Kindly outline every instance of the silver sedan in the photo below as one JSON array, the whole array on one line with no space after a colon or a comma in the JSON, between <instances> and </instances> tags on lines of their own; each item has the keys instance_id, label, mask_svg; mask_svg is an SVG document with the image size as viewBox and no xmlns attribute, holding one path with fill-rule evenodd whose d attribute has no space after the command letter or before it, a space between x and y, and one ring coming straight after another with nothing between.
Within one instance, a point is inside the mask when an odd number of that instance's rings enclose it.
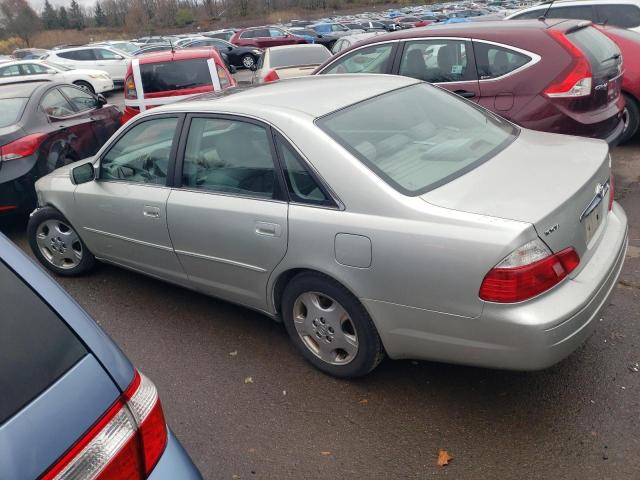
<instances>
[{"instance_id":1,"label":"silver sedan","mask_svg":"<svg viewBox=\"0 0 640 480\"><path fill-rule=\"evenodd\" d=\"M627 219L614 199L608 146L601 141L524 130L467 101L425 83L404 77L339 75L303 78L205 96L152 110L136 117L111 138L96 156L55 171L37 182L39 207L31 216L27 233L35 255L49 269L63 276L87 273L99 259L260 311L283 322L291 339L308 361L328 374L347 378L368 373L387 355L392 358L424 359L506 369L545 369L570 354L589 335L619 276L627 246Z\"/></svg>"}]
</instances>

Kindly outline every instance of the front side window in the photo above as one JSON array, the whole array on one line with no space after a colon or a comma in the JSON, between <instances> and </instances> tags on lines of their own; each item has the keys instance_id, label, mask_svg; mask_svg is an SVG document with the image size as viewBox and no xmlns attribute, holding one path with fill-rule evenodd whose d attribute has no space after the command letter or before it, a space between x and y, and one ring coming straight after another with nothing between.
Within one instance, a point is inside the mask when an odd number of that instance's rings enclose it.
<instances>
[{"instance_id":1,"label":"front side window","mask_svg":"<svg viewBox=\"0 0 640 480\"><path fill-rule=\"evenodd\" d=\"M58 89L53 89L44 96L41 102L41 106L44 111L49 117L60 118L66 117L76 113L69 101L64 97Z\"/></svg>"},{"instance_id":2,"label":"front side window","mask_svg":"<svg viewBox=\"0 0 640 480\"><path fill-rule=\"evenodd\" d=\"M116 142L101 159L99 179L104 180L115 180L147 184L165 185L172 147L179 118L171 117L169 118L161 118L144 121L132 127L121 137Z\"/></svg>"},{"instance_id":3,"label":"front side window","mask_svg":"<svg viewBox=\"0 0 640 480\"><path fill-rule=\"evenodd\" d=\"M285 140L278 136L276 143L279 155L282 161L285 178L290 198L293 202L320 205L330 205L331 201L306 167L295 151Z\"/></svg>"},{"instance_id":4,"label":"front side window","mask_svg":"<svg viewBox=\"0 0 640 480\"><path fill-rule=\"evenodd\" d=\"M471 80L475 79L475 73L469 61L469 56L470 43L465 41L432 39L431 40L407 42L401 60L399 74L433 83L454 82Z\"/></svg>"},{"instance_id":5,"label":"front side window","mask_svg":"<svg viewBox=\"0 0 640 480\"><path fill-rule=\"evenodd\" d=\"M518 131L512 124L468 102L462 102L452 93L421 83L389 92L327 115L316 121L317 125L353 155L394 188L406 195L419 195L455 179L493 157L515 139Z\"/></svg>"},{"instance_id":6,"label":"front side window","mask_svg":"<svg viewBox=\"0 0 640 480\"><path fill-rule=\"evenodd\" d=\"M599 21L608 25L612 25L624 28L635 28L640 26L640 8L634 5L606 4L596 6L598 13Z\"/></svg>"},{"instance_id":7,"label":"front side window","mask_svg":"<svg viewBox=\"0 0 640 480\"><path fill-rule=\"evenodd\" d=\"M270 37L284 37L287 35L281 30L273 28L269 29L269 31Z\"/></svg>"},{"instance_id":8,"label":"front side window","mask_svg":"<svg viewBox=\"0 0 640 480\"><path fill-rule=\"evenodd\" d=\"M22 74L27 75L32 75L45 74L47 73L47 69L43 65L37 64L22 64L21 66Z\"/></svg>"},{"instance_id":9,"label":"front side window","mask_svg":"<svg viewBox=\"0 0 640 480\"><path fill-rule=\"evenodd\" d=\"M268 131L263 127L251 123L233 120L208 118L194 118L191 122L188 135L183 164L183 186L212 192L229 193L267 198L274 198L275 173Z\"/></svg>"},{"instance_id":10,"label":"front side window","mask_svg":"<svg viewBox=\"0 0 640 480\"><path fill-rule=\"evenodd\" d=\"M90 110L96 108L96 98L84 91L78 88L64 86L59 88L69 100L74 107L76 111L80 112Z\"/></svg>"},{"instance_id":11,"label":"front side window","mask_svg":"<svg viewBox=\"0 0 640 480\"><path fill-rule=\"evenodd\" d=\"M478 71L478 78L481 80L499 78L520 68L532 61L531 57L525 54L506 48L494 45L476 41L474 44L474 50L476 57L476 63Z\"/></svg>"},{"instance_id":12,"label":"front side window","mask_svg":"<svg viewBox=\"0 0 640 480\"><path fill-rule=\"evenodd\" d=\"M322 74L336 74L359 73L386 73L391 56L393 44L387 43L388 44L376 45L359 49L342 56L327 68L320 73Z\"/></svg>"}]
</instances>

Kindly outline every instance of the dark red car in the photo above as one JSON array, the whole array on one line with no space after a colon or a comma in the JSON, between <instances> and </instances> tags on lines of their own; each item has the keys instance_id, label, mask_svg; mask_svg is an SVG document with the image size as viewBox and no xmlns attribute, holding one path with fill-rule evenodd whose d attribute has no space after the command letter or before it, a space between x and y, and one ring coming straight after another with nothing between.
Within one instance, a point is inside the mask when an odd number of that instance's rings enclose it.
<instances>
[{"instance_id":1,"label":"dark red car","mask_svg":"<svg viewBox=\"0 0 640 480\"><path fill-rule=\"evenodd\" d=\"M619 47L588 22L573 20L526 21L462 23L407 30L365 40L338 54L317 69L313 74L358 73L380 73L404 75L437 84L487 108L516 123L530 129L604 139L611 144L617 143L624 131L624 98L621 93L623 63Z\"/></svg>"},{"instance_id":2,"label":"dark red car","mask_svg":"<svg viewBox=\"0 0 640 480\"><path fill-rule=\"evenodd\" d=\"M95 95L77 86L57 82L41 81L30 81L3 85L0 91L0 215L28 213L36 204L35 181L57 168L94 155L119 127L121 114L117 107L108 104L102 95Z\"/></svg>"},{"instance_id":3,"label":"dark red car","mask_svg":"<svg viewBox=\"0 0 640 480\"><path fill-rule=\"evenodd\" d=\"M632 139L637 133L640 127L640 34L630 30L613 27L605 27L597 26L600 30L617 44L622 53L624 65L624 73L622 85L622 92L626 102L625 111L625 131L619 143L624 143Z\"/></svg>"},{"instance_id":4,"label":"dark red car","mask_svg":"<svg viewBox=\"0 0 640 480\"><path fill-rule=\"evenodd\" d=\"M397 24L402 28L407 28L422 27L427 26L435 22L435 20L428 20L422 19L415 17L400 17L395 19L396 24Z\"/></svg>"},{"instance_id":5,"label":"dark red car","mask_svg":"<svg viewBox=\"0 0 640 480\"><path fill-rule=\"evenodd\" d=\"M247 46L261 48L266 48L283 45L303 44L307 43L303 38L289 33L277 27L272 27L267 26L263 27L259 27L243 29L236 32L229 42L239 46Z\"/></svg>"}]
</instances>

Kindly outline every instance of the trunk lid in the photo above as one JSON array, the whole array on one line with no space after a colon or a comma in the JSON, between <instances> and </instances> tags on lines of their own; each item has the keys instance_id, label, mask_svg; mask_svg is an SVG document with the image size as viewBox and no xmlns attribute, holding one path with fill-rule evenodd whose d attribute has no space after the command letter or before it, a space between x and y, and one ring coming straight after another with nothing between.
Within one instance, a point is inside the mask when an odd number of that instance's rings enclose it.
<instances>
[{"instance_id":1,"label":"trunk lid","mask_svg":"<svg viewBox=\"0 0 640 480\"><path fill-rule=\"evenodd\" d=\"M568 247L574 247L581 257L581 266L586 263L606 224L609 192L604 193L589 216L582 215L593 203L598 185L607 186L610 175L608 148L605 142L575 137L548 134L523 129L518 139L495 157L472 171L443 186L422 195L423 200L436 205L461 211L526 222L533 224L539 236L556 253Z\"/></svg>"},{"instance_id":2,"label":"trunk lid","mask_svg":"<svg viewBox=\"0 0 640 480\"><path fill-rule=\"evenodd\" d=\"M306 66L284 67L280 67L273 69L277 72L279 79L285 79L303 76L309 75L320 65L304 65Z\"/></svg>"}]
</instances>

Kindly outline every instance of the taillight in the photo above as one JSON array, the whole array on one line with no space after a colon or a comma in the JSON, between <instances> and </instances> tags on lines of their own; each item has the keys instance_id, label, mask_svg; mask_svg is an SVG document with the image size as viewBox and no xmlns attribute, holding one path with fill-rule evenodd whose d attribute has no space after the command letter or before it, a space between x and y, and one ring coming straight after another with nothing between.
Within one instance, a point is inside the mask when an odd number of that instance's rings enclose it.
<instances>
[{"instance_id":1,"label":"taillight","mask_svg":"<svg viewBox=\"0 0 640 480\"><path fill-rule=\"evenodd\" d=\"M134 79L131 75L125 80L125 97L131 99L137 99L137 93Z\"/></svg>"},{"instance_id":2,"label":"taillight","mask_svg":"<svg viewBox=\"0 0 640 480\"><path fill-rule=\"evenodd\" d=\"M30 135L18 139L10 143L0 147L0 161L5 161L14 160L29 156L35 153L47 135L46 133L38 133Z\"/></svg>"},{"instance_id":3,"label":"taillight","mask_svg":"<svg viewBox=\"0 0 640 480\"><path fill-rule=\"evenodd\" d=\"M564 73L545 89L545 94L550 97L555 98L567 98L589 96L592 91L592 72L591 65L583 52L570 41L562 32L555 30L549 30L549 34L572 56L574 60L569 71Z\"/></svg>"},{"instance_id":4,"label":"taillight","mask_svg":"<svg viewBox=\"0 0 640 480\"><path fill-rule=\"evenodd\" d=\"M609 187L609 195L608 210L611 211L613 206L615 193L615 178L612 172L610 176Z\"/></svg>"},{"instance_id":5,"label":"taillight","mask_svg":"<svg viewBox=\"0 0 640 480\"><path fill-rule=\"evenodd\" d=\"M510 303L523 301L531 298L553 287L565 278L579 265L580 259L574 248L570 247L554 255L541 240L537 239L518 248L487 273L482 283L479 294L480 298L487 301L501 303Z\"/></svg>"},{"instance_id":6,"label":"taillight","mask_svg":"<svg viewBox=\"0 0 640 480\"><path fill-rule=\"evenodd\" d=\"M156 388L150 380L136 371L133 382L119 399L91 429L48 471L43 475L42 480L114 480L118 479L137 480L146 479L152 471L164 450L167 440L166 424Z\"/></svg>"},{"instance_id":7,"label":"taillight","mask_svg":"<svg viewBox=\"0 0 640 480\"><path fill-rule=\"evenodd\" d=\"M226 71L221 65L216 64L216 69L217 73L220 83L220 87L223 89L227 88L232 85L229 76Z\"/></svg>"},{"instance_id":8,"label":"taillight","mask_svg":"<svg viewBox=\"0 0 640 480\"><path fill-rule=\"evenodd\" d=\"M270 82L279 80L279 77L276 71L277 70L270 70L263 79L263 83L268 83Z\"/></svg>"}]
</instances>

